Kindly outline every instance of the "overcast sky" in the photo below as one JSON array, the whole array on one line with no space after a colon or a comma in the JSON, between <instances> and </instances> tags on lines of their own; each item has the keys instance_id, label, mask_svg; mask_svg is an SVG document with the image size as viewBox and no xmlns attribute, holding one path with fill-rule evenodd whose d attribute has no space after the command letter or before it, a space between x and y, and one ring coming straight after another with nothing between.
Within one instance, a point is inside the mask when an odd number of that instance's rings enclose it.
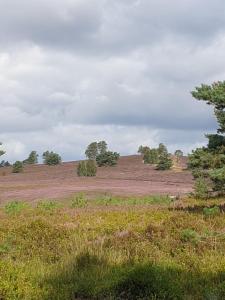
<instances>
[{"instance_id":1,"label":"overcast sky","mask_svg":"<svg viewBox=\"0 0 225 300\"><path fill-rule=\"evenodd\" d=\"M190 92L194 87L201 84L225 79L225 0L54 0L0 0L0 138L7 153L3 158L11 161L24 159L32 149L41 153L47 149L59 152L65 160L73 160L81 158L87 144L95 140L106 140L111 148L124 154L134 154L141 143L154 147L161 141L168 145L170 151L180 148L186 152L205 143L204 133L216 131L216 124L212 109L204 103L192 99Z\"/></svg>"}]
</instances>

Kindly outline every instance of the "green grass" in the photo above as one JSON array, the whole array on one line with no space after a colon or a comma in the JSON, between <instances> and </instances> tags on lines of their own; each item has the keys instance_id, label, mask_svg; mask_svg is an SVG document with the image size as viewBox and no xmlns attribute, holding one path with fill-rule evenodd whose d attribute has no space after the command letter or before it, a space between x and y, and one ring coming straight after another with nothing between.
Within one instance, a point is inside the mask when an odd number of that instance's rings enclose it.
<instances>
[{"instance_id":1,"label":"green grass","mask_svg":"<svg viewBox=\"0 0 225 300\"><path fill-rule=\"evenodd\" d=\"M84 195L79 194L72 197L69 204L62 206L59 202L42 201L34 207L24 204L18 211L16 202L11 203L0 209L0 299L38 299L48 300L81 299L213 299L225 299L225 221L224 214L215 209L206 214L206 210L196 213L185 211L171 210L170 201L167 197L151 197L137 198L103 197L96 199L89 199ZM201 206L208 205L208 201L201 201ZM190 203L195 203L191 198Z\"/></svg>"}]
</instances>

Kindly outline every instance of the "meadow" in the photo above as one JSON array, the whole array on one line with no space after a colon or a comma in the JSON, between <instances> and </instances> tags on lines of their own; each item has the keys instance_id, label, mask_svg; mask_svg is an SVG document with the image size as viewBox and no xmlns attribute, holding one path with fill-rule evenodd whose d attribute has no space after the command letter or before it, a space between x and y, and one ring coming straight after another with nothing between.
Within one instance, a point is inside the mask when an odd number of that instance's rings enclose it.
<instances>
[{"instance_id":1,"label":"meadow","mask_svg":"<svg viewBox=\"0 0 225 300\"><path fill-rule=\"evenodd\" d=\"M225 199L217 199L205 201L186 197L182 199L174 201L169 196L118 197L105 194L94 198L87 197L84 193L79 193L62 200L44 200L34 203L19 201L11 201L1 206L0 211L0 299L44 299L48 300L83 299L225 299L225 229L224 206Z\"/></svg>"}]
</instances>

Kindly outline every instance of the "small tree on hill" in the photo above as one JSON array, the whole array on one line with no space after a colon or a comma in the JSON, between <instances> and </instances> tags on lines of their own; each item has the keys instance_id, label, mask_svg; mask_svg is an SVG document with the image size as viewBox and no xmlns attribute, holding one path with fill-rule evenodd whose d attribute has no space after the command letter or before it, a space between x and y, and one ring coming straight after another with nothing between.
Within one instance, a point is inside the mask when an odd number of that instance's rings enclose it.
<instances>
[{"instance_id":1,"label":"small tree on hill","mask_svg":"<svg viewBox=\"0 0 225 300\"><path fill-rule=\"evenodd\" d=\"M51 166L60 164L62 161L61 156L59 154L52 152L54 151L48 152L50 151L45 151L42 156L43 158L44 165L45 164Z\"/></svg>"},{"instance_id":2,"label":"small tree on hill","mask_svg":"<svg viewBox=\"0 0 225 300\"><path fill-rule=\"evenodd\" d=\"M17 161L13 164L13 168L12 172L15 173L19 173L23 172L23 163L21 161Z\"/></svg>"},{"instance_id":3,"label":"small tree on hill","mask_svg":"<svg viewBox=\"0 0 225 300\"><path fill-rule=\"evenodd\" d=\"M158 153L157 149L153 149L155 148L151 149L145 151L143 159L145 164L157 164L158 160Z\"/></svg>"},{"instance_id":4,"label":"small tree on hill","mask_svg":"<svg viewBox=\"0 0 225 300\"><path fill-rule=\"evenodd\" d=\"M22 162L25 164L37 164L38 162L38 155L36 151L32 151L29 155L27 159Z\"/></svg>"},{"instance_id":5,"label":"small tree on hill","mask_svg":"<svg viewBox=\"0 0 225 300\"><path fill-rule=\"evenodd\" d=\"M95 160L98 154L98 143L96 142L91 142L93 143L89 144L85 152L86 157L91 160Z\"/></svg>"},{"instance_id":6,"label":"small tree on hill","mask_svg":"<svg viewBox=\"0 0 225 300\"><path fill-rule=\"evenodd\" d=\"M169 153L168 152L166 146L165 146L162 144L160 144L159 147L160 151L158 150L159 155L158 160L157 166L157 170L167 170L171 169L171 168L173 164L172 160Z\"/></svg>"}]
</instances>

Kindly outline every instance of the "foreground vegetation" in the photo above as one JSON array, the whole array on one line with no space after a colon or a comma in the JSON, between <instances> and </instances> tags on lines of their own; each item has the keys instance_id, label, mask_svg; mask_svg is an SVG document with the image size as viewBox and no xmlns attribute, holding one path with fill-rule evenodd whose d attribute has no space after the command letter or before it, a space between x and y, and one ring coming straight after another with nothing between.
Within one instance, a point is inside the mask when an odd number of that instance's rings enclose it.
<instances>
[{"instance_id":1,"label":"foreground vegetation","mask_svg":"<svg viewBox=\"0 0 225 300\"><path fill-rule=\"evenodd\" d=\"M168 197L160 197L130 198L122 199L117 197L103 196L92 199L86 199L85 195L79 194L63 202L41 201L32 207L28 203L18 202L11 202L0 209L0 299L140 299L225 299L225 219L222 211L224 199L206 201L190 199L173 201Z\"/></svg>"}]
</instances>

